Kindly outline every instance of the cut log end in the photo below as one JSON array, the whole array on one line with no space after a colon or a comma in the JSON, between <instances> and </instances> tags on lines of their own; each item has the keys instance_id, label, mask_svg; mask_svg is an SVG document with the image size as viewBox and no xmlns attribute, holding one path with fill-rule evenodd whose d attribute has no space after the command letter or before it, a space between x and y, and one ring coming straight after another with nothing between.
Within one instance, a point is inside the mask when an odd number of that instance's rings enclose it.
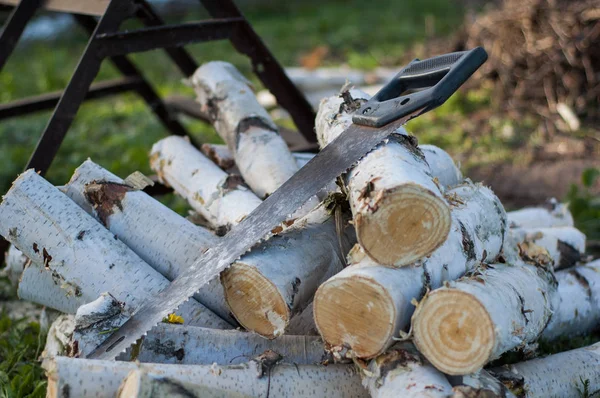
<instances>
[{"instance_id":1,"label":"cut log end","mask_svg":"<svg viewBox=\"0 0 600 398\"><path fill-rule=\"evenodd\" d=\"M291 316L290 311L284 299L275 285L255 268L239 262L222 273L221 278L227 303L238 321L243 327L271 339L275 338L283 334Z\"/></svg>"},{"instance_id":2,"label":"cut log end","mask_svg":"<svg viewBox=\"0 0 600 398\"><path fill-rule=\"evenodd\" d=\"M369 256L380 264L401 266L409 264L429 254L444 242L450 230L451 220L449 208L442 198L438 197L422 187L412 184L406 184L399 187L382 195L381 201L374 201L376 208L369 211L361 211L357 214L355 222L359 242ZM368 205L373 206L373 201Z\"/></svg>"},{"instance_id":3,"label":"cut log end","mask_svg":"<svg viewBox=\"0 0 600 398\"><path fill-rule=\"evenodd\" d=\"M438 369L447 374L454 375L460 375L469 374L479 370L490 358L495 342L494 324L484 306L471 294L459 290L450 289L433 291L418 307L413 318L414 341L420 352Z\"/></svg>"},{"instance_id":4,"label":"cut log end","mask_svg":"<svg viewBox=\"0 0 600 398\"><path fill-rule=\"evenodd\" d=\"M314 303L314 313L315 323L323 339L332 346L350 345L351 349L357 357L370 358L380 354L386 343L394 332L395 307L392 299L386 289L373 280L365 278L345 278L343 279L332 279L322 285L315 296ZM361 327L369 324L368 328Z\"/></svg>"}]
</instances>

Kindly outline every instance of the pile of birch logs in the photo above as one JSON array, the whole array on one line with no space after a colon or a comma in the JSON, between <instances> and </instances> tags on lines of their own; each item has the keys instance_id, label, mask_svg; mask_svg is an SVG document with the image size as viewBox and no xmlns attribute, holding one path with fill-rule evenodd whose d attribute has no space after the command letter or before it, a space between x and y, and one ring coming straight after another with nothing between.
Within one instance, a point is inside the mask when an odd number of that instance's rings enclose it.
<instances>
[{"instance_id":1,"label":"pile of birch logs","mask_svg":"<svg viewBox=\"0 0 600 398\"><path fill-rule=\"evenodd\" d=\"M138 171L123 179L88 159L64 186L54 186L30 169L17 178L0 205L0 234L13 244L6 257L8 275L18 287L18 297L60 312L50 329L43 357L50 397L226 397L270 396L293 397L435 397L578 396L585 380L590 391L600 390L600 344L500 367L488 365L508 351L521 350L534 357L537 342L591 334L600 322L600 261L587 261L584 235L574 227L567 205L556 202L506 213L499 199L484 185L465 179L449 155L437 146L421 145L402 128L362 159L353 169L310 199L290 219L273 230L273 236L249 251L115 361L90 360L85 357L150 297L158 293L315 155L290 152L268 113L259 104L248 81L229 63L209 62L198 69L191 79L202 111L209 115L225 145L205 144L199 151L183 137L172 136L158 141L151 149L150 164L161 182L173 188L194 209L187 219L141 191L151 181ZM321 148L327 145L351 123L352 114L369 96L355 89L321 100L315 126Z\"/></svg>"}]
</instances>

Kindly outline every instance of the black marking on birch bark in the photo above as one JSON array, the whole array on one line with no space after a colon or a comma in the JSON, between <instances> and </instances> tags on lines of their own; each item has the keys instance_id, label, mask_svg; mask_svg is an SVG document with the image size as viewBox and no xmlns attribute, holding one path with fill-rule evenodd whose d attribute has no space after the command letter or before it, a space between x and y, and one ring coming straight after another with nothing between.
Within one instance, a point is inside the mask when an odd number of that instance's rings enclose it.
<instances>
[{"instance_id":1,"label":"black marking on birch bark","mask_svg":"<svg viewBox=\"0 0 600 398\"><path fill-rule=\"evenodd\" d=\"M218 103L227 98L219 98L215 96L216 97L209 97L206 102L205 107L205 113L213 124L218 119L219 115L219 108Z\"/></svg>"},{"instance_id":2,"label":"black marking on birch bark","mask_svg":"<svg viewBox=\"0 0 600 398\"><path fill-rule=\"evenodd\" d=\"M32 246L34 253L39 254L39 250L38 245L35 241Z\"/></svg>"},{"instance_id":3,"label":"black marking on birch bark","mask_svg":"<svg viewBox=\"0 0 600 398\"><path fill-rule=\"evenodd\" d=\"M240 186L245 186L243 178L239 175L235 174L229 174L221 185L220 189L224 195L225 194L236 189Z\"/></svg>"},{"instance_id":4,"label":"black marking on birch bark","mask_svg":"<svg viewBox=\"0 0 600 398\"><path fill-rule=\"evenodd\" d=\"M549 211L549 212L553 212L557 208L558 204L558 200L557 202L556 199L552 198L553 199L549 199L544 202L541 207Z\"/></svg>"},{"instance_id":5,"label":"black marking on birch bark","mask_svg":"<svg viewBox=\"0 0 600 398\"><path fill-rule=\"evenodd\" d=\"M497 214L501 220L501 240L502 240L500 248L501 253L505 242L505 237L507 225L507 220L506 218L504 209L501 203L497 197L494 197L493 203Z\"/></svg>"},{"instance_id":6,"label":"black marking on birch bark","mask_svg":"<svg viewBox=\"0 0 600 398\"><path fill-rule=\"evenodd\" d=\"M431 275L427 269L426 264L424 263L422 264L423 270L423 285L420 296L423 296L430 290L431 286Z\"/></svg>"},{"instance_id":7,"label":"black marking on birch bark","mask_svg":"<svg viewBox=\"0 0 600 398\"><path fill-rule=\"evenodd\" d=\"M276 128L275 130L272 125L263 120L263 118L255 116L253 116L241 120L238 124L236 130L237 135L243 134L249 130L253 127L256 127L265 130L271 131L277 134L279 134Z\"/></svg>"},{"instance_id":8,"label":"black marking on birch bark","mask_svg":"<svg viewBox=\"0 0 600 398\"><path fill-rule=\"evenodd\" d=\"M403 349L395 349L384 354L375 359L379 370L378 382L382 382L390 372L398 368L405 368L409 362L414 362L421 364L422 362L420 357Z\"/></svg>"},{"instance_id":9,"label":"black marking on birch bark","mask_svg":"<svg viewBox=\"0 0 600 398\"><path fill-rule=\"evenodd\" d=\"M76 240L83 240L83 238L85 234L88 231L82 230L78 233L78 234L76 238L78 239Z\"/></svg>"},{"instance_id":10,"label":"black marking on birch bark","mask_svg":"<svg viewBox=\"0 0 600 398\"><path fill-rule=\"evenodd\" d=\"M133 191L135 189L128 185L119 183L103 181L92 181L91 183L87 184L84 190L84 195L86 199L92 206L94 208L99 219L103 225L108 227L108 219L114 212L114 208L117 207L120 211L124 210L121 203L127 192Z\"/></svg>"},{"instance_id":11,"label":"black marking on birch bark","mask_svg":"<svg viewBox=\"0 0 600 398\"><path fill-rule=\"evenodd\" d=\"M340 109L339 107L338 114L347 113L352 114L362 107L363 104L368 100L360 98L354 99L351 94L349 88L345 86L340 92L340 96L343 100L342 104L340 104Z\"/></svg>"},{"instance_id":12,"label":"black marking on birch bark","mask_svg":"<svg viewBox=\"0 0 600 398\"><path fill-rule=\"evenodd\" d=\"M557 264L558 268L566 268L575 264L581 260L581 255L579 251L574 247L568 243L558 239L557 246L558 250L560 254L560 259L559 264Z\"/></svg>"},{"instance_id":13,"label":"black marking on birch bark","mask_svg":"<svg viewBox=\"0 0 600 398\"><path fill-rule=\"evenodd\" d=\"M529 319L527 318L527 314L534 311L530 310L526 310L524 306L524 300L522 296L513 288L514 293L515 292L520 303L520 311L523 316L525 320L525 322L526 326L529 322Z\"/></svg>"},{"instance_id":14,"label":"black marking on birch bark","mask_svg":"<svg viewBox=\"0 0 600 398\"><path fill-rule=\"evenodd\" d=\"M46 248L43 248L42 250L43 260L43 264L45 268L49 268L49 264L52 259L52 256L47 252Z\"/></svg>"},{"instance_id":15,"label":"black marking on birch bark","mask_svg":"<svg viewBox=\"0 0 600 398\"><path fill-rule=\"evenodd\" d=\"M181 384L177 381L172 379L166 378L157 378L156 380L164 386L168 388L165 395L169 396L170 395L174 395L178 397L191 398L196 398L198 397L195 393L191 392Z\"/></svg>"},{"instance_id":16,"label":"black marking on birch bark","mask_svg":"<svg viewBox=\"0 0 600 398\"><path fill-rule=\"evenodd\" d=\"M163 355L167 358L175 358L180 361L185 357L185 352L184 348L176 348L173 341L162 342L158 339L154 339L150 340L146 339L143 344L147 347L147 349L158 354Z\"/></svg>"},{"instance_id":17,"label":"black marking on birch bark","mask_svg":"<svg viewBox=\"0 0 600 398\"><path fill-rule=\"evenodd\" d=\"M61 392L61 397L64 398L70 398L70 386L69 384L65 384L62 389Z\"/></svg>"},{"instance_id":18,"label":"black marking on birch bark","mask_svg":"<svg viewBox=\"0 0 600 398\"><path fill-rule=\"evenodd\" d=\"M217 236L222 237L226 235L229 231L231 228L231 226L229 225L221 225L216 228L215 231L214 231Z\"/></svg>"},{"instance_id":19,"label":"black marking on birch bark","mask_svg":"<svg viewBox=\"0 0 600 398\"><path fill-rule=\"evenodd\" d=\"M18 230L17 227L12 227L14 228L9 228L9 237L15 239L16 239L18 234Z\"/></svg>"},{"instance_id":20,"label":"black marking on birch bark","mask_svg":"<svg viewBox=\"0 0 600 398\"><path fill-rule=\"evenodd\" d=\"M292 289L292 293L290 297L290 301L289 301L288 305L291 309L293 306L294 300L296 296L299 291L299 286L301 285L301 281L297 276L294 281L293 281L291 285Z\"/></svg>"},{"instance_id":21,"label":"black marking on birch bark","mask_svg":"<svg viewBox=\"0 0 600 398\"><path fill-rule=\"evenodd\" d=\"M413 155L415 159L425 164L427 164L425 156L421 150L418 146L418 140L416 136L392 133L388 136L387 140L398 143L407 149Z\"/></svg>"},{"instance_id":22,"label":"black marking on birch bark","mask_svg":"<svg viewBox=\"0 0 600 398\"><path fill-rule=\"evenodd\" d=\"M586 291L586 295L591 298L592 296L592 291L589 283L587 279L576 270L572 269L567 272L572 275Z\"/></svg>"},{"instance_id":23,"label":"black marking on birch bark","mask_svg":"<svg viewBox=\"0 0 600 398\"><path fill-rule=\"evenodd\" d=\"M472 260L476 258L476 256L474 248L474 243L466 228L463 223L459 220L459 224L462 236L462 244L464 252L467 256L467 260Z\"/></svg>"}]
</instances>

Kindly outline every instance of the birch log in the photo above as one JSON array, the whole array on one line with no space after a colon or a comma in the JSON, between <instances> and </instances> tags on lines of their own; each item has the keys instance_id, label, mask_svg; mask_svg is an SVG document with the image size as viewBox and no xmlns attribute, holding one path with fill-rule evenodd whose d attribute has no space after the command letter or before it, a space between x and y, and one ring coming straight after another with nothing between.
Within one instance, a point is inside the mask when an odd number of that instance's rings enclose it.
<instances>
[{"instance_id":1,"label":"birch log","mask_svg":"<svg viewBox=\"0 0 600 398\"><path fill-rule=\"evenodd\" d=\"M507 214L511 228L540 228L563 227L563 226L570 227L574 226L574 221L567 204L558 203L556 199L552 198L542 207L531 207L509 212Z\"/></svg>"},{"instance_id":2,"label":"birch log","mask_svg":"<svg viewBox=\"0 0 600 398\"><path fill-rule=\"evenodd\" d=\"M247 395L243 393L233 392L227 388L216 388L198 384L182 382L174 379L158 376L153 376L144 371L138 370L132 370L125 378L118 391L117 398L157 398L161 397L178 398L201 398L205 397L218 398L251 398L251 395Z\"/></svg>"},{"instance_id":3,"label":"birch log","mask_svg":"<svg viewBox=\"0 0 600 398\"><path fill-rule=\"evenodd\" d=\"M499 200L491 190L478 184L467 183L448 191L447 196L452 199L452 226L447 241L429 257L407 267L396 268L379 265L364 255L359 248L351 253L350 260L351 265L321 285L315 296L314 303L315 322L323 339L332 346L344 346L351 349L355 355L361 358L371 358L380 354L394 342L394 337L399 337L400 332L408 327L414 309L413 300L420 299L427 289L440 287L445 281L456 279L485 259L493 259L500 254L503 247L506 225L506 216Z\"/></svg>"},{"instance_id":4,"label":"birch log","mask_svg":"<svg viewBox=\"0 0 600 398\"><path fill-rule=\"evenodd\" d=\"M235 166L235 161L232 154L226 145L218 144L211 144L207 143L202 145L201 149L202 153L223 170L227 171ZM317 154L312 153L298 152L293 152L292 154L299 169L302 167Z\"/></svg>"},{"instance_id":5,"label":"birch log","mask_svg":"<svg viewBox=\"0 0 600 398\"><path fill-rule=\"evenodd\" d=\"M277 128L266 111L258 102L248 81L229 63L214 61L202 65L192 76L191 81L203 112L209 115L214 126L221 137L227 144L244 179L259 197L264 198L272 193L299 169L285 142L278 132Z\"/></svg>"},{"instance_id":6,"label":"birch log","mask_svg":"<svg viewBox=\"0 0 600 398\"><path fill-rule=\"evenodd\" d=\"M402 344L401 347L395 347L370 362L366 371L362 372L363 384L373 398L392 398L396 397L411 398L447 398L452 392L452 388L444 375L424 360L414 347L408 344Z\"/></svg>"},{"instance_id":7,"label":"birch log","mask_svg":"<svg viewBox=\"0 0 600 398\"><path fill-rule=\"evenodd\" d=\"M355 240L351 230L347 235L342 230L339 238L336 232L336 224L323 204L303 218L295 221L290 230L273 237L252 250L222 273L221 279L224 287L226 300L232 312L242 326L267 338L275 338L287 332L299 334L303 334L314 327L313 318L303 317L304 323L298 322L291 324L292 318L306 309L319 285L343 269L345 253L338 240L343 238L343 247L351 247Z\"/></svg>"},{"instance_id":8,"label":"birch log","mask_svg":"<svg viewBox=\"0 0 600 398\"><path fill-rule=\"evenodd\" d=\"M19 281L27 265L30 261L20 250L13 245L10 245L5 255L5 268L1 271L5 271L4 272L13 286L18 286Z\"/></svg>"},{"instance_id":9,"label":"birch log","mask_svg":"<svg viewBox=\"0 0 600 398\"><path fill-rule=\"evenodd\" d=\"M586 237L582 232L573 227L554 227L550 228L514 228L510 230L511 239L515 242L527 245L531 243L546 249L554 265L554 270L557 270L571 267L581 260L585 253L586 245Z\"/></svg>"},{"instance_id":10,"label":"birch log","mask_svg":"<svg viewBox=\"0 0 600 398\"><path fill-rule=\"evenodd\" d=\"M303 365L317 364L327 359L321 339L314 336L303 336L285 335L273 340L267 340L257 334L231 330L219 330L197 327L190 327L178 325L162 324L152 330L140 345L139 354L134 358L141 362L173 364L207 364L232 365L244 363L270 350L280 355L284 363Z\"/></svg>"},{"instance_id":11,"label":"birch log","mask_svg":"<svg viewBox=\"0 0 600 398\"><path fill-rule=\"evenodd\" d=\"M464 375L478 371L488 362L498 357L503 353L536 341L548 323L553 310L556 306L556 281L551 271L538 266L518 262L511 265L498 263L490 265L483 264L469 275L457 281L449 282L443 287L428 293L418 305L412 319L414 342L421 353L437 368L443 372L452 375Z\"/></svg>"},{"instance_id":12,"label":"birch log","mask_svg":"<svg viewBox=\"0 0 600 398\"><path fill-rule=\"evenodd\" d=\"M176 192L187 200L191 207L203 216L214 226L221 229L225 232L232 226L238 223L254 210L262 201L242 184L241 178L226 173L204 156L185 139L177 136L170 136L159 141L153 145L150 157L151 168L157 173L160 181L172 187Z\"/></svg>"},{"instance_id":13,"label":"birch log","mask_svg":"<svg viewBox=\"0 0 600 398\"><path fill-rule=\"evenodd\" d=\"M431 174L431 170L422 152L417 146L415 140L400 129L361 160L347 176L347 183L358 241L370 257L380 264L402 266L407 265L429 254L444 242L449 232L451 222L449 208L440 189ZM352 90L348 93L354 98L346 103L339 97L326 98L321 102L316 120L316 130L320 146L324 147L351 125L352 112L363 103L367 95L356 90Z\"/></svg>"},{"instance_id":14,"label":"birch log","mask_svg":"<svg viewBox=\"0 0 600 398\"><path fill-rule=\"evenodd\" d=\"M600 259L587 264L560 271L556 273L558 284L557 294L559 303L541 337L544 340L553 340L559 338L568 338L589 333L597 329L600 322Z\"/></svg>"},{"instance_id":15,"label":"birch log","mask_svg":"<svg viewBox=\"0 0 600 398\"><path fill-rule=\"evenodd\" d=\"M17 290L17 294L20 299L32 302L54 309L63 313L71 314L75 314L78 307L95 299L96 298L87 291L83 291L80 286L67 280L63 277L61 273L47 269L42 265L31 262L25 269L22 274Z\"/></svg>"},{"instance_id":16,"label":"birch log","mask_svg":"<svg viewBox=\"0 0 600 398\"><path fill-rule=\"evenodd\" d=\"M589 381L589 396L593 396L595 391L600 391L600 342L590 346L552 355L498 368L491 368L491 372L520 397L534 398L535 397L578 398L583 396L583 381Z\"/></svg>"},{"instance_id":17,"label":"birch log","mask_svg":"<svg viewBox=\"0 0 600 398\"><path fill-rule=\"evenodd\" d=\"M261 365L256 362L228 366L202 365L139 364L132 362L92 360L57 357L47 365L46 369L48 376L48 397L63 397L65 392L72 397L80 397L113 398L118 392L119 385L132 370L138 369L156 377L164 377L187 383L191 383L217 389L259 397L273 396L290 397L341 397L346 398L369 396L361 385L360 377L350 365L330 365L326 367L317 365L278 365L271 369L268 375L261 376L262 372Z\"/></svg>"},{"instance_id":18,"label":"birch log","mask_svg":"<svg viewBox=\"0 0 600 398\"><path fill-rule=\"evenodd\" d=\"M100 221L114 234L146 262L169 280L173 280L184 270L195 262L201 253L218 242L218 238L207 230L193 224L142 191L130 189L125 185L123 180L88 159L77 169L69 182L64 188L65 194ZM207 284L193 297L219 316L233 325L237 323L231 315L225 300L222 286L218 277Z\"/></svg>"},{"instance_id":19,"label":"birch log","mask_svg":"<svg viewBox=\"0 0 600 398\"><path fill-rule=\"evenodd\" d=\"M28 170L17 178L0 206L0 234L12 243L34 262L38 262L51 271L56 278L75 287L84 296L98 297L102 292L109 292L118 300L124 303L124 310L130 313L149 297L156 294L168 285L168 280L151 268L125 245L66 196L32 170ZM208 326L218 328L227 328L228 324L196 301L192 300L181 306L178 312L190 325Z\"/></svg>"}]
</instances>

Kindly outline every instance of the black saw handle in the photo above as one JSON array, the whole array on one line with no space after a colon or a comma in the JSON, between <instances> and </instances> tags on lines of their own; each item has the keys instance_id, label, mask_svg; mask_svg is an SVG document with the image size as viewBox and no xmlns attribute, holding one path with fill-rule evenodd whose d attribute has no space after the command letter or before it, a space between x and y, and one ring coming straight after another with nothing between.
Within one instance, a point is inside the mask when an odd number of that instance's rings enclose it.
<instances>
[{"instance_id":1,"label":"black saw handle","mask_svg":"<svg viewBox=\"0 0 600 398\"><path fill-rule=\"evenodd\" d=\"M355 113L353 117L353 123L373 127L380 127L424 108L423 113L442 105L487 59L487 54L483 48L477 47L471 50L451 53L430 58L422 61L415 59L405 67L387 84ZM401 95L410 90L409 94Z\"/></svg>"}]
</instances>

